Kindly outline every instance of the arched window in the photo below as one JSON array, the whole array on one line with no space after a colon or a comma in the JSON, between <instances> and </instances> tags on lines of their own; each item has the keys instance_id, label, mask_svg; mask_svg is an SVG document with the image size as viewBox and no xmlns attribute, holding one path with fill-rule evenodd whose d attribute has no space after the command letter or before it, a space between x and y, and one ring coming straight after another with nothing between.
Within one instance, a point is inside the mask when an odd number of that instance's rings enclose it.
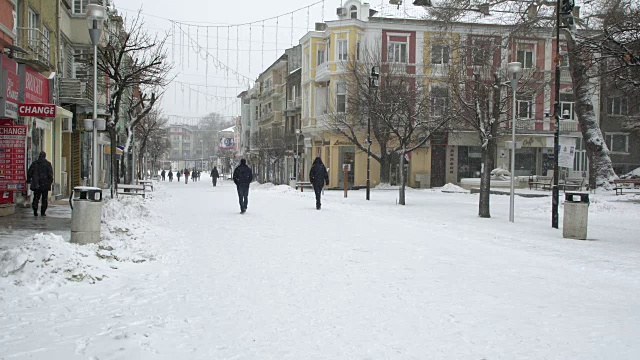
<instances>
[{"instance_id":1,"label":"arched window","mask_svg":"<svg viewBox=\"0 0 640 360\"><path fill-rule=\"evenodd\" d=\"M356 6L354 5L353 4L350 8L350 15L351 19L357 19L358 17L358 11Z\"/></svg>"}]
</instances>

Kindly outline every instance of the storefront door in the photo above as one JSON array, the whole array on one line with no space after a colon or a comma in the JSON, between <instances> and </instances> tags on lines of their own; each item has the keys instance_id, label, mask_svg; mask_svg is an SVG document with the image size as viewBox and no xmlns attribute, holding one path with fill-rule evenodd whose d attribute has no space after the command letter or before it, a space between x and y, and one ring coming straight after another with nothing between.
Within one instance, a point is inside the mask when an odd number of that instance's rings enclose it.
<instances>
[{"instance_id":1,"label":"storefront door","mask_svg":"<svg viewBox=\"0 0 640 360\"><path fill-rule=\"evenodd\" d=\"M446 145L432 145L431 150L432 150L431 159L431 187L441 187L445 185L446 179Z\"/></svg>"},{"instance_id":2,"label":"storefront door","mask_svg":"<svg viewBox=\"0 0 640 360\"><path fill-rule=\"evenodd\" d=\"M349 165L349 169L347 173L348 178L347 181L348 187L350 188L354 185L355 162L355 147L351 146L340 146L340 164L341 168L339 172L339 185L341 188L344 187L344 172L342 169L342 165Z\"/></svg>"}]
</instances>

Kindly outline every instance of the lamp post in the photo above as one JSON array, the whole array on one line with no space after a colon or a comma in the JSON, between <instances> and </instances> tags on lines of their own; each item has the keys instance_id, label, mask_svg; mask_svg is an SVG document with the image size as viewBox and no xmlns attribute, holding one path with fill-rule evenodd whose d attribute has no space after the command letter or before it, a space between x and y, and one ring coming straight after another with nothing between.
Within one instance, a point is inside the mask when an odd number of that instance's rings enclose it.
<instances>
[{"instance_id":1,"label":"lamp post","mask_svg":"<svg viewBox=\"0 0 640 360\"><path fill-rule=\"evenodd\" d=\"M296 138L296 147L294 155L294 169L295 173L296 185L296 187L299 181L299 137L301 133L301 129L297 129L295 130Z\"/></svg>"},{"instance_id":2,"label":"lamp post","mask_svg":"<svg viewBox=\"0 0 640 360\"><path fill-rule=\"evenodd\" d=\"M93 121L94 123L92 137L92 185L97 188L98 184L98 161L99 157L98 150L98 143L97 139L98 135L98 128L96 123L97 115L97 98L98 94L97 85L97 47L100 41L102 30L103 21L107 19L107 11L105 7L95 4L90 4L86 6L85 16L88 22L89 33L91 42L94 48L93 65Z\"/></svg>"},{"instance_id":3,"label":"lamp post","mask_svg":"<svg viewBox=\"0 0 640 360\"><path fill-rule=\"evenodd\" d=\"M201 171L204 170L204 149L203 140L200 140L201 148Z\"/></svg>"},{"instance_id":4,"label":"lamp post","mask_svg":"<svg viewBox=\"0 0 640 360\"><path fill-rule=\"evenodd\" d=\"M366 140L367 144L367 162L366 195L366 200L370 200L370 170L371 148L371 113L371 109L372 98L371 100L372 91L379 87L379 70L377 66L373 66L371 70L369 85L369 113L367 117L367 136Z\"/></svg>"},{"instance_id":5,"label":"lamp post","mask_svg":"<svg viewBox=\"0 0 640 360\"><path fill-rule=\"evenodd\" d=\"M512 91L513 104L512 109L512 122L511 126L512 130L511 151L511 163L510 170L511 174L510 187L510 204L509 221L514 223L515 184L515 158L516 142L515 137L517 105L516 98L516 94L522 68L522 64L519 62L512 62L508 64L508 74L509 74Z\"/></svg>"}]
</instances>

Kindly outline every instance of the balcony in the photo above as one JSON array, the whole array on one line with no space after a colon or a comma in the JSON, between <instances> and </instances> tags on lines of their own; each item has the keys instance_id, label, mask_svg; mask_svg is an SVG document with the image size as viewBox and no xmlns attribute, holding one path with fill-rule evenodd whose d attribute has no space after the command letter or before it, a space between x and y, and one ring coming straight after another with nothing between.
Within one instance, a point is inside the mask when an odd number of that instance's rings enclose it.
<instances>
[{"instance_id":1,"label":"balcony","mask_svg":"<svg viewBox=\"0 0 640 360\"><path fill-rule=\"evenodd\" d=\"M286 109L286 111L293 112L301 110L302 104L301 97L298 97L293 100L287 100Z\"/></svg>"},{"instance_id":2,"label":"balcony","mask_svg":"<svg viewBox=\"0 0 640 360\"><path fill-rule=\"evenodd\" d=\"M561 120L560 123L560 132L579 132L580 130L579 124L577 120Z\"/></svg>"},{"instance_id":3,"label":"balcony","mask_svg":"<svg viewBox=\"0 0 640 360\"><path fill-rule=\"evenodd\" d=\"M317 66L316 71L315 81L318 82L325 82L330 80L330 71L328 62L325 62Z\"/></svg>"},{"instance_id":4,"label":"balcony","mask_svg":"<svg viewBox=\"0 0 640 360\"><path fill-rule=\"evenodd\" d=\"M89 82L78 79L66 78L62 78L60 81L60 100L62 104L75 104L85 106L92 106L93 102L93 90L92 86Z\"/></svg>"},{"instance_id":5,"label":"balcony","mask_svg":"<svg viewBox=\"0 0 640 360\"><path fill-rule=\"evenodd\" d=\"M51 61L50 42L49 38L50 34L46 37L40 29L34 28L18 28L18 45L29 52L25 53L16 52L15 61L22 63L27 63L33 68L38 71L46 71L52 69Z\"/></svg>"},{"instance_id":6,"label":"balcony","mask_svg":"<svg viewBox=\"0 0 640 360\"><path fill-rule=\"evenodd\" d=\"M286 84L281 84L279 85L275 85L274 88L272 95L275 98L280 97L285 93L286 89Z\"/></svg>"}]
</instances>

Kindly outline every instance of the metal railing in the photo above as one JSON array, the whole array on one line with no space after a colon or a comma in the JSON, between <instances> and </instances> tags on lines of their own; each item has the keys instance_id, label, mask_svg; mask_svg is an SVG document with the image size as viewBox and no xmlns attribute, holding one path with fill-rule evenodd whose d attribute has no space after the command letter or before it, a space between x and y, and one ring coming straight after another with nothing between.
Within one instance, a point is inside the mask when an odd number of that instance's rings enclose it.
<instances>
[{"instance_id":1,"label":"metal railing","mask_svg":"<svg viewBox=\"0 0 640 360\"><path fill-rule=\"evenodd\" d=\"M70 103L79 104L88 103L92 103L93 99L93 88L91 83L79 79L67 78L60 78L60 98L63 102Z\"/></svg>"},{"instance_id":2,"label":"metal railing","mask_svg":"<svg viewBox=\"0 0 640 360\"><path fill-rule=\"evenodd\" d=\"M16 58L28 61L36 62L40 65L48 68L51 64L50 39L44 36L44 34L42 30L35 28L30 28L18 27L18 42L19 46L29 51L27 54L21 53L16 53Z\"/></svg>"}]
</instances>

